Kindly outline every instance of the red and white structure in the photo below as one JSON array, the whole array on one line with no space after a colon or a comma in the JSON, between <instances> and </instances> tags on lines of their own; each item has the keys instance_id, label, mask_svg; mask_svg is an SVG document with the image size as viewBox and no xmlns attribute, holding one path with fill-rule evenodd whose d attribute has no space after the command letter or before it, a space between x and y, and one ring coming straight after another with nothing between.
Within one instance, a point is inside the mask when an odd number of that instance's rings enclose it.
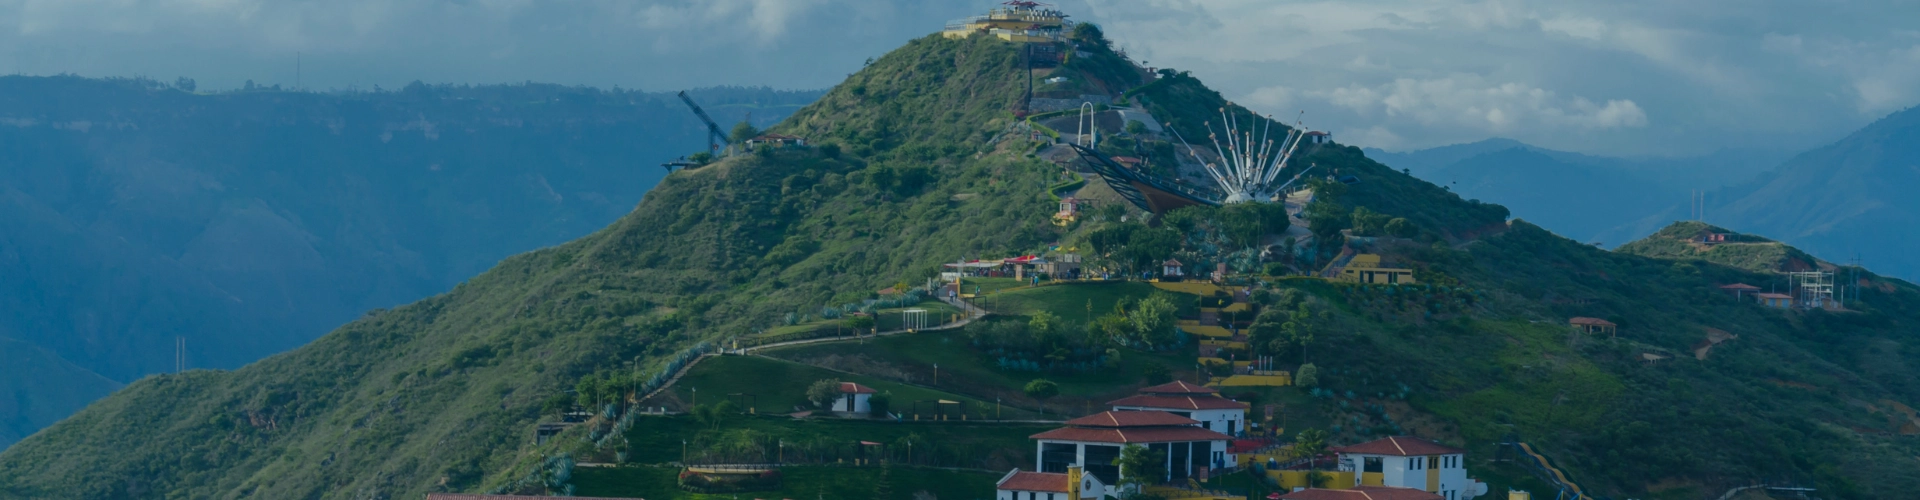
<instances>
[{"instance_id":1,"label":"red and white structure","mask_svg":"<svg viewBox=\"0 0 1920 500\"><path fill-rule=\"evenodd\" d=\"M1249 404L1221 397L1216 389L1180 381L1139 389L1136 395L1108 402L1109 406L1116 411L1160 411L1198 421L1203 428L1231 436L1239 436L1246 431L1245 415Z\"/></svg>"},{"instance_id":2,"label":"red and white structure","mask_svg":"<svg viewBox=\"0 0 1920 500\"><path fill-rule=\"evenodd\" d=\"M1397 436L1331 449L1339 455L1338 463L1341 471L1352 471L1356 487L1376 486L1411 489L1432 494L1443 500L1465 500L1487 493L1487 484L1467 477L1464 462L1465 450L1421 439L1403 436Z\"/></svg>"},{"instance_id":3,"label":"red and white structure","mask_svg":"<svg viewBox=\"0 0 1920 500\"><path fill-rule=\"evenodd\" d=\"M1164 458L1164 468L1154 482L1165 482L1192 477L1208 468L1219 469L1235 463L1235 457L1229 453L1230 436L1202 427L1201 422L1162 411L1108 411L1067 421L1067 427L1032 435L1038 446L1037 468L1040 472L1066 473L1069 467L1079 467L1105 485L1099 494L1118 496L1120 492L1114 487L1121 479L1118 467L1112 464L1126 445L1140 445Z\"/></svg>"}]
</instances>

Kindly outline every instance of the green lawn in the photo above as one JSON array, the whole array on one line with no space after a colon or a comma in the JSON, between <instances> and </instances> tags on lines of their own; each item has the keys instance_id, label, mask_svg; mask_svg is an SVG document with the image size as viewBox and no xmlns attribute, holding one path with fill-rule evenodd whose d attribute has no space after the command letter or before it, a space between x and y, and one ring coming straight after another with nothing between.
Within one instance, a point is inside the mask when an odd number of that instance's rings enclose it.
<instances>
[{"instance_id":1,"label":"green lawn","mask_svg":"<svg viewBox=\"0 0 1920 500\"><path fill-rule=\"evenodd\" d=\"M962 288L960 293L967 294L985 294L1010 289L1030 286L1030 281L1011 278L980 278L971 277L962 279Z\"/></svg>"},{"instance_id":2,"label":"green lawn","mask_svg":"<svg viewBox=\"0 0 1920 500\"><path fill-rule=\"evenodd\" d=\"M920 334L885 337L862 344L840 343L797 346L764 351L764 355L786 359L817 362L858 356L875 362L844 366L846 370L865 373L885 371L911 373L917 381L931 375L933 365L939 364L940 388L990 402L997 397L1009 404L1038 409L1039 403L1024 396L1021 388L1035 378L1045 378L1060 384L1061 396L1047 401L1048 413L1056 418L1063 412L1068 416L1078 416L1099 408L1106 401L1125 396L1145 384L1143 371L1147 363L1159 363L1168 367L1175 376L1190 379L1196 354L1192 347L1175 352L1152 353L1130 350L1122 350L1122 365L1118 370L1078 374L1018 372L997 369L966 345L965 337L957 332L931 332Z\"/></svg>"},{"instance_id":3,"label":"green lawn","mask_svg":"<svg viewBox=\"0 0 1920 500\"><path fill-rule=\"evenodd\" d=\"M678 499L791 498L795 499L834 498L840 499L875 498L883 477L893 499L913 499L917 492L924 491L944 500L991 499L994 493L993 485L1002 473L963 471L909 467L892 467L884 470L878 467L816 467L782 467L783 485L778 491L720 495L695 494L678 490L676 477L679 469L662 467L580 468L574 471L573 481L578 496L631 497L655 500Z\"/></svg>"},{"instance_id":4,"label":"green lawn","mask_svg":"<svg viewBox=\"0 0 1920 500\"><path fill-rule=\"evenodd\" d=\"M905 415L912 411L914 401L939 400L961 401L970 418L991 417L995 411L991 398L984 400L887 380L872 376L840 373L813 366L761 356L724 356L705 360L695 367L668 391L680 404L657 397L647 405L686 406L694 403L709 404L731 399L744 408L750 406L761 413L788 414L797 406L812 408L805 395L808 386L816 381L830 378L859 383L892 394L892 412ZM1018 409L1003 409L1001 415L1006 419L1035 418L1032 413ZM860 345L852 342L819 344L829 350ZM930 334L905 334L897 337L910 337ZM922 410L930 416L932 412L929 405Z\"/></svg>"},{"instance_id":5,"label":"green lawn","mask_svg":"<svg viewBox=\"0 0 1920 500\"><path fill-rule=\"evenodd\" d=\"M1096 317L1110 313L1117 302L1123 298L1137 300L1145 297L1157 290L1147 282L1132 282L1112 281L1108 282L1073 283L1014 290L988 297L974 299L975 303L999 314L1026 316L1039 311L1047 311L1058 317L1084 322L1089 320L1088 303L1092 305L1091 316ZM1188 312L1197 306L1190 300L1181 300L1176 303L1182 306L1183 312Z\"/></svg>"},{"instance_id":6,"label":"green lawn","mask_svg":"<svg viewBox=\"0 0 1920 500\"><path fill-rule=\"evenodd\" d=\"M755 444L734 449L760 448L720 458L733 463L762 463L766 462L839 464L859 455L871 458L890 457L895 464L911 460L914 465L973 468L995 470L1031 464L1033 443L1027 436L1059 427L1051 424L962 422L958 421L889 422L823 418L794 419L781 416L734 416L716 424L705 424L688 415L641 417L627 434L630 464L667 464L681 461L684 445L689 458L698 460L711 445L740 443L745 435ZM858 442L883 443L880 447L855 449ZM906 442L913 441L912 451L907 449Z\"/></svg>"}]
</instances>

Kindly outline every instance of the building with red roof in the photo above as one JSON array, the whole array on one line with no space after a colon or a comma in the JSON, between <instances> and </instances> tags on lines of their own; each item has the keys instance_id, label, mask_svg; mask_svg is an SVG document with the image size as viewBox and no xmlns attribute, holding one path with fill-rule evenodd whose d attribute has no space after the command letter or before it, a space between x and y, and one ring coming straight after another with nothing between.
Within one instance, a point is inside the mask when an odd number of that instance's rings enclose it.
<instances>
[{"instance_id":1,"label":"building with red roof","mask_svg":"<svg viewBox=\"0 0 1920 500\"><path fill-rule=\"evenodd\" d=\"M871 413L870 397L877 392L875 389L852 382L841 382L839 388L840 397L836 398L831 410L836 412Z\"/></svg>"},{"instance_id":2,"label":"building with red roof","mask_svg":"<svg viewBox=\"0 0 1920 500\"><path fill-rule=\"evenodd\" d=\"M1306 489L1278 496L1282 500L1445 500L1443 496L1421 490L1409 488L1365 486L1360 486L1349 489L1320 489L1316 488Z\"/></svg>"},{"instance_id":3,"label":"building with red roof","mask_svg":"<svg viewBox=\"0 0 1920 500\"><path fill-rule=\"evenodd\" d=\"M1100 498L1106 489L1105 485L1092 475L1082 474L1078 467L1073 467L1066 473L1026 472L1016 468L1000 479L996 484L996 500L1079 500L1079 498Z\"/></svg>"},{"instance_id":4,"label":"building with red roof","mask_svg":"<svg viewBox=\"0 0 1920 500\"><path fill-rule=\"evenodd\" d=\"M1118 466L1111 465L1125 445L1141 445L1165 458L1165 468L1157 482L1189 478L1202 468L1220 469L1236 462L1227 449L1231 436L1202 427L1199 421L1162 411L1108 411L1067 421L1065 427L1032 435L1038 446L1037 468L1040 472L1065 473L1071 468L1080 467L1106 487L1098 495L1118 495L1119 491L1110 486L1120 481Z\"/></svg>"},{"instance_id":5,"label":"building with red roof","mask_svg":"<svg viewBox=\"0 0 1920 500\"><path fill-rule=\"evenodd\" d=\"M1403 497L1451 500L1462 500L1476 497L1488 491L1485 484L1466 476L1464 464L1464 449L1406 436L1395 436L1344 447L1337 447L1330 450L1339 454L1339 470L1354 472L1355 487L1373 487L1408 488L1435 495L1434 497ZM1329 497L1312 498L1361 498L1357 497Z\"/></svg>"},{"instance_id":6,"label":"building with red roof","mask_svg":"<svg viewBox=\"0 0 1920 500\"><path fill-rule=\"evenodd\" d=\"M1152 411L1165 412L1198 421L1203 428L1232 436L1239 436L1245 432L1245 414L1249 405L1219 396L1217 390L1180 381L1140 389L1136 395L1107 402L1114 411Z\"/></svg>"},{"instance_id":7,"label":"building with red roof","mask_svg":"<svg viewBox=\"0 0 1920 500\"><path fill-rule=\"evenodd\" d=\"M1617 324L1603 319L1586 317L1575 317L1568 320L1571 326L1583 332L1590 333L1597 333L1613 335L1617 333Z\"/></svg>"}]
</instances>

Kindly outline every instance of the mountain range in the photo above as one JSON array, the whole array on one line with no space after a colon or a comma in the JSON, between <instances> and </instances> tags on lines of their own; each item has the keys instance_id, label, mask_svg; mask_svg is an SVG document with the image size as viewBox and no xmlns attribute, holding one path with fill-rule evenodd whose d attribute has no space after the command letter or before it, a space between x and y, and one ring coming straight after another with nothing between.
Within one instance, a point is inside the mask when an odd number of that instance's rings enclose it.
<instances>
[{"instance_id":1,"label":"mountain range","mask_svg":"<svg viewBox=\"0 0 1920 500\"><path fill-rule=\"evenodd\" d=\"M0 373L0 387L22 395L0 410L2 447L119 386L151 374L186 368L233 368L302 345L344 321L446 290L510 255L575 239L624 215L665 173L658 163L704 149L706 130L673 94L528 84L483 86L411 85L397 91L314 93L272 89L197 94L148 80L18 76L0 78L0 240L0 335L36 349L8 350L19 361ZM819 93L714 87L690 92L729 125L749 115L761 125L774 123Z\"/></svg>"},{"instance_id":2,"label":"mountain range","mask_svg":"<svg viewBox=\"0 0 1920 500\"><path fill-rule=\"evenodd\" d=\"M1154 267L1175 255L1195 267L1259 257L1262 227L1286 227L1259 211L1198 206L1155 215L1113 204L1062 224L1054 189L1080 182L1050 154L1064 148L1043 125L1020 117L1034 76L1096 81L1166 124L1198 130L1217 110L1252 117L1189 74L1168 68L1151 73L1119 54L1091 23L1061 43L1071 57L1037 76L1025 46L987 35L919 38L876 60L769 130L808 139L808 146L766 147L668 175L629 212L580 239L512 256L438 295L360 316L303 346L233 369L202 369L145 377L0 453L0 496L95 498L417 498L428 492L570 493L586 475L650 474L652 491L667 491L693 443L717 435L742 450L789 445L781 426L848 426L833 444L865 451L872 429L933 429L953 422L852 421L739 411L709 386L670 415L643 415L641 397L717 346L750 344L849 326L827 311L877 310L957 260L1080 252L1087 270ZM1268 356L1301 373L1311 355L1315 381L1236 396L1284 405L1293 427L1320 430L1332 446L1411 432L1467 450L1467 469L1495 489L1543 485L1503 444L1522 439L1591 495L1621 498L1720 498L1728 489L1766 483L1806 485L1831 498L1889 498L1920 489L1912 405L1920 401L1919 286L1862 269L1841 268L1862 287L1833 309L1775 309L1720 287L1781 282L1778 272L1698 239L1730 229L1678 223L1614 251L1557 235L1501 205L1469 198L1344 145L1327 144L1301 154L1347 180L1309 179L1313 199L1300 214L1317 243L1272 252L1276 261L1234 276L1249 283L1246 355ZM1109 298L1119 290L1178 285L1110 280L1030 286L1006 278L995 283L1043 296L1019 312L997 303L983 325L1058 330L1037 353L1090 359L1082 372L1013 370L994 363L979 329L817 342L829 353L863 351L828 368L913 382L927 363L948 370L945 388L980 402L1004 393L1047 405L1041 377L1100 381L1133 391L1135 372L1201 378L1197 345L1162 327L1166 314L1234 301L1229 294L1177 297L1149 291L1133 309ZM1419 283L1361 284L1293 275L1286 266L1311 268L1360 252L1407 270ZM964 432L1000 438L964 455L1018 464L1035 462L1028 427L977 425ZM886 467L832 466L818 472L869 485L876 498L912 498L887 479L911 463ZM1171 150L1174 139L1143 132L1124 138L1140 151ZM1732 235L1776 256L1803 254L1755 235ZM883 342L919 341L910 352L880 353ZM757 387L749 374L718 372L736 387ZM394 132L393 140L425 140L425 126ZM1095 293L1114 305L1108 317L1093 319ZM1618 327L1601 333L1575 329L1589 319ZM955 383L955 372L986 375ZM544 436L542 423L569 429Z\"/></svg>"}]
</instances>

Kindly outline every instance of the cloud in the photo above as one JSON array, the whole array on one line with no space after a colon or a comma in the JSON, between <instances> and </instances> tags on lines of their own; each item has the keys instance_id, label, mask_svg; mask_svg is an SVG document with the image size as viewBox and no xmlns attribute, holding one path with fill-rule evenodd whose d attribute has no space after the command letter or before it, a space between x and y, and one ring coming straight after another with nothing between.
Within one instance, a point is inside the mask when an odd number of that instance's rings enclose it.
<instances>
[{"instance_id":1,"label":"cloud","mask_svg":"<svg viewBox=\"0 0 1920 500\"><path fill-rule=\"evenodd\" d=\"M1505 134L1524 128L1568 128L1584 130L1646 126L1647 116L1633 101L1617 99L1600 104L1583 97L1562 97L1552 91L1511 82L1492 84L1474 75L1459 75L1435 79L1420 80L1403 78L1375 87L1354 86L1306 93L1330 104L1343 107L1363 116L1376 117L1389 122L1413 121L1417 124L1474 128L1494 135Z\"/></svg>"}]
</instances>

